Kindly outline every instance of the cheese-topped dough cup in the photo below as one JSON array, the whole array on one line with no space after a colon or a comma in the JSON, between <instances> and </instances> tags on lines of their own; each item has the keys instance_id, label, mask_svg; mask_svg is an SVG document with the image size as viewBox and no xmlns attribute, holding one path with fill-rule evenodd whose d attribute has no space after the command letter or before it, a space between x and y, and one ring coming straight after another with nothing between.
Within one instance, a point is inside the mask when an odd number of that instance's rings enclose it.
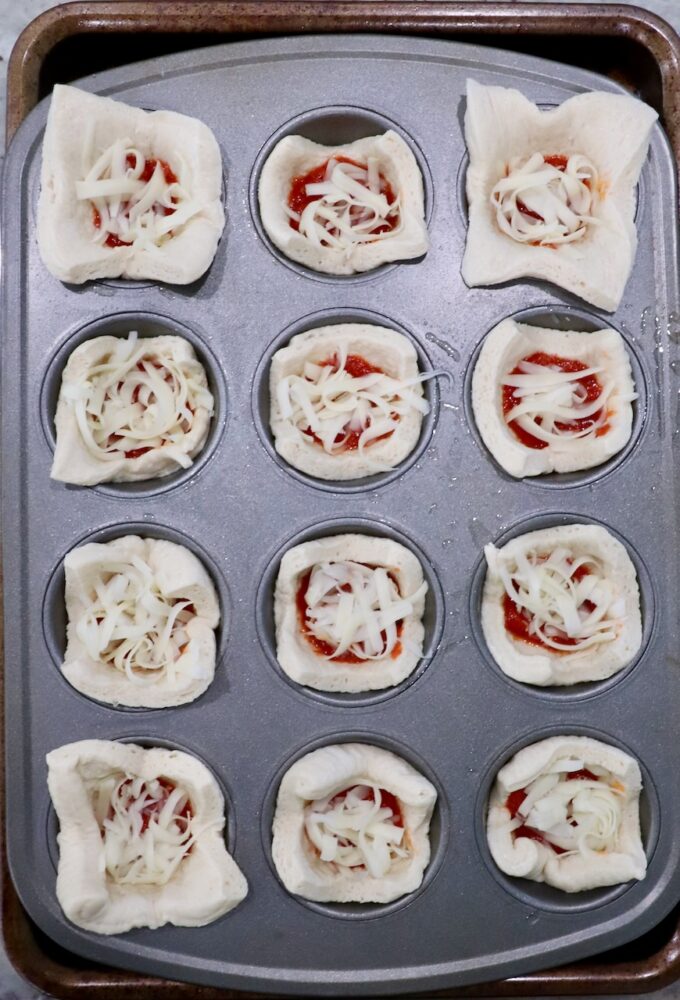
<instances>
[{"instance_id":1,"label":"cheese-topped dough cup","mask_svg":"<svg viewBox=\"0 0 680 1000\"><path fill-rule=\"evenodd\" d=\"M198 360L191 344L179 335L139 338L133 330L127 338L106 335L85 341L72 352L64 368L55 419L56 444L51 474L52 479L79 485L146 480L165 476L181 468L188 469L205 444L214 410L214 401L203 366Z\"/></svg>"},{"instance_id":2,"label":"cheese-topped dough cup","mask_svg":"<svg viewBox=\"0 0 680 1000\"><path fill-rule=\"evenodd\" d=\"M628 351L620 334L609 328L592 332L562 331L525 324L507 318L497 325L485 338L474 370L472 382L472 406L479 433L494 458L507 473L518 478L555 472L565 473L588 469L600 465L622 450L630 439L633 419L632 403L636 396Z\"/></svg>"},{"instance_id":3,"label":"cheese-topped dough cup","mask_svg":"<svg viewBox=\"0 0 680 1000\"><path fill-rule=\"evenodd\" d=\"M588 737L558 735L523 748L499 771L490 795L487 823L488 844L495 863L506 875L546 883L565 892L577 892L645 878L647 864L641 837L639 817L639 798L642 787L640 767L635 759L617 748Z\"/></svg>"},{"instance_id":4,"label":"cheese-topped dough cup","mask_svg":"<svg viewBox=\"0 0 680 1000\"><path fill-rule=\"evenodd\" d=\"M636 254L637 236L634 222L636 185L647 154L651 131L658 117L652 108L631 96L596 92L576 95L554 110L543 111L516 90L483 85L468 79L465 134L470 160L467 173L468 231L461 272L468 286L491 285L518 278L531 277L547 280L610 312L619 305Z\"/></svg>"},{"instance_id":5,"label":"cheese-topped dough cup","mask_svg":"<svg viewBox=\"0 0 680 1000\"><path fill-rule=\"evenodd\" d=\"M341 534L303 543L288 550L282 558L275 588L274 610L278 661L283 671L297 683L319 690L350 693L387 688L400 683L412 673L423 654L425 596L428 588L419 559L409 549L390 539L359 534Z\"/></svg>"},{"instance_id":6,"label":"cheese-topped dough cup","mask_svg":"<svg viewBox=\"0 0 680 1000\"><path fill-rule=\"evenodd\" d=\"M263 165L259 181L258 196L262 225L275 246L290 259L314 270L330 274L345 275L371 270L387 262L416 258L428 251L429 243L424 215L423 179L416 160L406 141L389 129L385 134L360 139L345 146L324 146L298 135L287 136L278 142Z\"/></svg>"},{"instance_id":7,"label":"cheese-topped dough cup","mask_svg":"<svg viewBox=\"0 0 680 1000\"><path fill-rule=\"evenodd\" d=\"M211 129L197 119L170 111L149 112L68 86L54 86L43 144L40 198L38 204L38 246L45 265L53 275L63 281L76 284L99 278L147 279L184 285L198 279L212 263L225 222L221 200L222 166L220 150Z\"/></svg>"},{"instance_id":8,"label":"cheese-topped dough cup","mask_svg":"<svg viewBox=\"0 0 680 1000\"><path fill-rule=\"evenodd\" d=\"M522 683L537 685L568 685L605 679L629 664L642 644L642 629L639 588L635 568L624 546L600 525L572 524L525 533L498 549L490 544L483 549L487 563L481 614L482 627L489 651L505 674Z\"/></svg>"},{"instance_id":9,"label":"cheese-topped dough cup","mask_svg":"<svg viewBox=\"0 0 680 1000\"><path fill-rule=\"evenodd\" d=\"M435 786L396 754L368 744L348 743L323 747L306 754L291 766L280 783L273 825L272 857L281 880L288 891L307 899L322 902L387 903L419 888L430 859L429 825L437 797Z\"/></svg>"},{"instance_id":10,"label":"cheese-topped dough cup","mask_svg":"<svg viewBox=\"0 0 680 1000\"><path fill-rule=\"evenodd\" d=\"M221 790L207 767L188 753L101 740L85 740L60 747L47 754L49 792L60 823L57 898L67 918L81 928L101 934L119 934L138 927L157 928L167 923L188 927L207 925L238 905L248 894L247 882L224 843L225 805Z\"/></svg>"},{"instance_id":11,"label":"cheese-topped dough cup","mask_svg":"<svg viewBox=\"0 0 680 1000\"><path fill-rule=\"evenodd\" d=\"M352 480L392 469L410 454L418 442L423 417L431 408L423 397L422 382L428 376L420 374L416 350L406 336L384 327L351 323L317 328L298 335L273 355L270 371L270 422L277 452L294 467L316 478L334 480Z\"/></svg>"},{"instance_id":12,"label":"cheese-topped dough cup","mask_svg":"<svg viewBox=\"0 0 680 1000\"><path fill-rule=\"evenodd\" d=\"M185 547L169 541L128 535L106 543L90 543L74 548L65 558L65 599L67 619L67 644L61 671L69 682L81 693L107 703L132 707L162 708L192 702L208 688L214 677L216 654L215 629L220 621L220 608L214 584L199 559Z\"/></svg>"}]
</instances>

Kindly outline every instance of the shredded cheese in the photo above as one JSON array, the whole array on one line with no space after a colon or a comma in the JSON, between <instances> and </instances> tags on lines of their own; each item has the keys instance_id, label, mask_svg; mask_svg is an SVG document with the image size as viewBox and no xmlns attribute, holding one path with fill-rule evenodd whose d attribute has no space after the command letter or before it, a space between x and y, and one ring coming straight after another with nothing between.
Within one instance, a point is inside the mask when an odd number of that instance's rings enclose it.
<instances>
[{"instance_id":1,"label":"shredded cheese","mask_svg":"<svg viewBox=\"0 0 680 1000\"><path fill-rule=\"evenodd\" d=\"M516 422L525 431L539 440L549 444L572 439L595 437L602 433L610 416L607 403L615 387L602 367L588 367L578 371L566 372L556 366L538 364L523 359L516 365L520 373L504 375L501 385L513 388L513 396L520 401L504 415L506 423ZM598 376L602 389L596 399L588 400L586 388L581 380L591 376Z\"/></svg>"},{"instance_id":2,"label":"shredded cheese","mask_svg":"<svg viewBox=\"0 0 680 1000\"><path fill-rule=\"evenodd\" d=\"M382 805L381 791L376 784L363 783L350 788L343 794L336 793L308 803L304 812L305 831L321 861L334 864L341 870L363 868L372 876L378 878L386 876L394 863L409 857L410 852L404 827L397 824L391 808Z\"/></svg>"},{"instance_id":3,"label":"shredded cheese","mask_svg":"<svg viewBox=\"0 0 680 1000\"><path fill-rule=\"evenodd\" d=\"M580 154L570 155L564 169L560 169L538 152L525 159L513 157L507 168L506 175L497 182L490 195L499 229L517 242L553 246L573 242L584 237L589 226L599 224L595 214L599 182L597 170L588 158Z\"/></svg>"},{"instance_id":4,"label":"shredded cheese","mask_svg":"<svg viewBox=\"0 0 680 1000\"><path fill-rule=\"evenodd\" d=\"M299 214L284 203L286 214L297 223L299 232L317 247L328 247L339 250L349 259L356 246L393 237L399 233L403 226L398 195L391 205L382 190L378 159L369 155L366 167L330 159L323 182L306 184L306 195L315 198Z\"/></svg>"},{"instance_id":5,"label":"shredded cheese","mask_svg":"<svg viewBox=\"0 0 680 1000\"><path fill-rule=\"evenodd\" d=\"M427 592L427 585L424 581L416 592L407 596L401 596L397 585L386 568L368 566L351 561L317 563L312 569L305 597L306 606L305 627L318 639L332 647L331 659L348 652L362 660L381 659L391 654L399 641L398 623L414 611L414 604Z\"/></svg>"},{"instance_id":6,"label":"shredded cheese","mask_svg":"<svg viewBox=\"0 0 680 1000\"><path fill-rule=\"evenodd\" d=\"M119 246L123 243L152 253L178 233L204 207L198 199L192 196L189 171L178 150L173 154L173 170L167 173L161 160L156 160L151 176L145 180L146 156L126 137L118 139L98 154L94 148L94 128L91 124L85 139L82 168L83 179L76 182L77 200L91 202L95 222L92 240L97 244Z\"/></svg>"},{"instance_id":7,"label":"shredded cheese","mask_svg":"<svg viewBox=\"0 0 680 1000\"><path fill-rule=\"evenodd\" d=\"M162 886L168 882L191 849L195 841L194 819L188 794L186 790L163 779L145 780L137 776L117 772L92 782L90 789L94 812L101 831L104 848L104 863L107 877L119 885L149 885Z\"/></svg>"},{"instance_id":8,"label":"shredded cheese","mask_svg":"<svg viewBox=\"0 0 680 1000\"><path fill-rule=\"evenodd\" d=\"M616 639L626 618L624 601L613 581L607 578L602 562L594 556L578 554L566 546L558 547L548 554L532 550L508 557L491 545L485 547L485 555L490 569L500 576L506 593L528 620L528 632L549 648L560 652L581 653Z\"/></svg>"},{"instance_id":9,"label":"shredded cheese","mask_svg":"<svg viewBox=\"0 0 680 1000\"><path fill-rule=\"evenodd\" d=\"M358 435L356 450L378 469L390 468L386 464L373 459L366 450L369 445L392 434L403 416L413 409L424 415L430 411L429 403L412 388L438 373L421 374L411 379L398 379L381 372L373 372L357 377L346 371L348 349L344 344L335 355L333 364L321 364L306 360L301 374L290 374L281 378L276 387L276 397L282 417L308 447L322 447L326 453L333 455L342 453L351 437Z\"/></svg>"},{"instance_id":10,"label":"shredded cheese","mask_svg":"<svg viewBox=\"0 0 680 1000\"><path fill-rule=\"evenodd\" d=\"M539 832L548 843L561 849L560 858L572 855L591 856L618 850L626 788L607 769L571 758L556 761L550 771L539 776L523 789L527 793L510 823L511 833L523 825ZM570 779L570 774L584 769L594 775L596 780L585 776Z\"/></svg>"},{"instance_id":11,"label":"shredded cheese","mask_svg":"<svg viewBox=\"0 0 680 1000\"><path fill-rule=\"evenodd\" d=\"M160 591L150 567L139 557L133 556L127 561L103 560L96 574L91 574L87 594L80 595L86 606L79 618L70 622L90 658L121 672L134 684L156 684L162 681L172 688L184 687L191 680L205 676L205 667L200 661L197 645L188 635L187 626L198 615L189 600L167 598Z\"/></svg>"},{"instance_id":12,"label":"shredded cheese","mask_svg":"<svg viewBox=\"0 0 680 1000\"><path fill-rule=\"evenodd\" d=\"M192 428L197 408L202 407L212 416L214 399L207 386L204 369L196 359L175 360L171 349L154 350L133 331L126 340L120 339L112 352L97 360L74 382L63 382L62 397L73 409L83 443L92 456L101 461L119 460L122 456L133 459L159 447L183 468L191 466L193 460L182 445Z\"/></svg>"}]
</instances>

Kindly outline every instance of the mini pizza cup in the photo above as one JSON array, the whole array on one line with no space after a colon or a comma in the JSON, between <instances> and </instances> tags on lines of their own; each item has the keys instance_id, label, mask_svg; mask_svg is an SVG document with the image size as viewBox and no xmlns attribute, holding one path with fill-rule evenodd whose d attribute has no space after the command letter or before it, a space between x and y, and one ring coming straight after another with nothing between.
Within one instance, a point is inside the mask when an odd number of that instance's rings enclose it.
<instances>
[{"instance_id":1,"label":"mini pizza cup","mask_svg":"<svg viewBox=\"0 0 680 1000\"><path fill-rule=\"evenodd\" d=\"M51 474L52 479L78 485L96 485L103 482L132 482L164 477L182 468L189 468L206 443L214 410L214 401L203 365L198 360L191 344L181 336L138 337L133 330L127 338L106 335L86 340L72 351L64 368L55 418L56 444Z\"/></svg>"},{"instance_id":2,"label":"mini pizza cup","mask_svg":"<svg viewBox=\"0 0 680 1000\"><path fill-rule=\"evenodd\" d=\"M554 110L542 111L517 90L483 85L468 79L465 134L470 160L467 173L468 233L461 274L468 286L491 285L522 277L544 278L604 310L614 311L619 305L635 257L637 237L634 221L636 185L647 153L651 131L658 116L652 108L630 96L600 92L579 93Z\"/></svg>"},{"instance_id":3,"label":"mini pizza cup","mask_svg":"<svg viewBox=\"0 0 680 1000\"><path fill-rule=\"evenodd\" d=\"M215 630L221 618L215 586L200 560L184 546L165 540L127 535L105 543L89 543L73 549L64 559L67 643L61 670L67 681L82 694L109 704L127 707L164 708L189 703L206 691L214 677L216 657Z\"/></svg>"},{"instance_id":4,"label":"mini pizza cup","mask_svg":"<svg viewBox=\"0 0 680 1000\"><path fill-rule=\"evenodd\" d=\"M322 747L297 760L284 775L279 788L273 824L272 857L280 879L288 891L311 901L341 903L388 903L418 889L430 859L429 825L438 794L433 785L405 760L390 751L363 743L347 743Z\"/></svg>"},{"instance_id":5,"label":"mini pizza cup","mask_svg":"<svg viewBox=\"0 0 680 1000\"><path fill-rule=\"evenodd\" d=\"M483 441L495 460L508 474L517 478L580 471L600 465L621 451L630 439L633 420L632 402L637 398L627 348L620 334L611 328L588 332L554 330L505 319L490 331L484 341L474 369L472 381L472 406L476 424Z\"/></svg>"},{"instance_id":6,"label":"mini pizza cup","mask_svg":"<svg viewBox=\"0 0 680 1000\"><path fill-rule=\"evenodd\" d=\"M188 284L200 278L212 263L224 225L224 214L221 202L222 166L220 151L211 129L195 118L169 111L149 112L68 86L54 86L43 144L40 198L38 204L38 246L45 265L53 275L63 281L77 284L100 278L147 279L175 284Z\"/></svg>"},{"instance_id":7,"label":"mini pizza cup","mask_svg":"<svg viewBox=\"0 0 680 1000\"><path fill-rule=\"evenodd\" d=\"M302 543L288 550L282 558L275 586L274 609L277 660L284 673L297 683L321 691L356 693L393 687L403 681L414 671L423 654L425 596L428 588L419 559L406 547L388 538L357 534L339 534Z\"/></svg>"},{"instance_id":8,"label":"mini pizza cup","mask_svg":"<svg viewBox=\"0 0 680 1000\"><path fill-rule=\"evenodd\" d=\"M406 142L395 131L389 130L383 134L360 139L344 146L324 146L298 135L286 136L277 143L262 167L258 188L259 211L263 227L273 244L288 258L313 270L334 275L349 275L374 269L388 262L417 258L427 252L429 243L424 215L423 179L415 157ZM305 214L294 210L306 201L306 185L302 182L308 175L315 184L311 192L315 204ZM331 168L324 172L321 168L332 160Z\"/></svg>"},{"instance_id":9,"label":"mini pizza cup","mask_svg":"<svg viewBox=\"0 0 680 1000\"><path fill-rule=\"evenodd\" d=\"M548 884L569 894L645 878L647 864L640 830L639 801L642 785L640 768L636 760L622 750L595 739L581 736L555 736L523 748L499 771L489 798L487 822L487 840L493 860L506 875Z\"/></svg>"},{"instance_id":10,"label":"mini pizza cup","mask_svg":"<svg viewBox=\"0 0 680 1000\"><path fill-rule=\"evenodd\" d=\"M640 595L636 571L625 546L599 525L577 523L533 531L514 538L499 549L488 544L484 551L487 563L481 610L482 631L489 651L504 674L522 683L540 686L556 685L563 686L602 680L622 670L634 659L642 643Z\"/></svg>"},{"instance_id":11,"label":"mini pizza cup","mask_svg":"<svg viewBox=\"0 0 680 1000\"><path fill-rule=\"evenodd\" d=\"M342 481L358 479L392 469L409 456L418 443L423 417L429 410L429 404L424 400L416 350L406 336L388 328L364 323L344 323L316 328L297 335L273 355L270 370L270 424L277 452L293 467L315 478Z\"/></svg>"},{"instance_id":12,"label":"mini pizza cup","mask_svg":"<svg viewBox=\"0 0 680 1000\"><path fill-rule=\"evenodd\" d=\"M60 823L57 898L67 918L81 928L101 934L119 934L138 927L156 928L168 923L187 927L207 925L238 905L247 896L248 884L224 844L225 803L217 782L205 765L185 752L98 740L85 740L57 748L47 755L49 791Z\"/></svg>"}]
</instances>

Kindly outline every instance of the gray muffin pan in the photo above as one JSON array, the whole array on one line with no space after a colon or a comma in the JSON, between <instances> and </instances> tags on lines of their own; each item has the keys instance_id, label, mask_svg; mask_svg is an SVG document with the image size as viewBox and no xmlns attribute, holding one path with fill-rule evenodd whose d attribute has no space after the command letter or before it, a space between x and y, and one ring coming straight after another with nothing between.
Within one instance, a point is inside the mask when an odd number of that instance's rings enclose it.
<instances>
[{"instance_id":1,"label":"gray muffin pan","mask_svg":"<svg viewBox=\"0 0 680 1000\"><path fill-rule=\"evenodd\" d=\"M244 989L319 996L411 992L517 975L623 944L653 927L680 898L678 571L677 424L680 327L674 165L663 131L656 127L639 189L637 261L620 308L612 318L543 283L522 280L490 289L467 289L459 274L465 234L463 109L465 77L517 88L548 107L589 88L619 92L617 84L587 72L504 51L408 37L326 36L245 42L166 57L87 78L81 86L147 108L169 108L199 117L213 129L223 151L228 222L212 268L202 280L186 288L116 281L67 288L45 272L34 239L45 100L22 125L9 151L4 178L3 521L6 642L7 836L12 877L31 918L59 944L90 959L157 975ZM56 822L46 788L45 752L68 741L96 737L177 746L204 759L226 791L229 844L250 885L249 897L235 911L205 928L141 930L110 938L81 931L64 919L55 896ZM57 669L64 646L63 557L76 544L133 531L176 540L200 554L216 580L224 614L216 679L206 694L190 706L158 711L112 709L75 693ZM603 523L628 545L640 576L644 621L644 646L632 666L605 682L558 690L525 688L503 676L488 654L479 626L483 544L539 527L585 519ZM353 739L391 748L430 777L440 791L432 828L433 857L419 891L388 906L319 906L289 896L277 878L270 855L270 830L278 782L287 764L316 745ZM604 467L573 475L514 482L494 464L473 426L470 403L471 370L483 336L502 318L515 315L569 329L614 325L629 347L639 395L631 444ZM301 329L359 318L393 327L413 339L424 368L444 368L451 376L427 384L432 407L415 454L393 473L352 484L318 483L288 468L275 452L268 426L267 365L273 351ZM291 683L276 665L271 592L282 551L303 538L349 530L397 537L421 556L430 587L426 612L426 657L410 679L395 689L351 697L310 692ZM219 404L208 444L190 471L142 484L76 488L49 480L60 373L70 349L88 336L131 329L187 335L205 364ZM645 881L569 896L545 886L502 876L489 857L484 831L485 802L496 771L520 746L558 733L586 733L626 748L643 766L642 822L650 869ZM410 143L423 171L432 248L425 258L352 278L328 278L281 259L263 234L255 196L259 168L276 138L293 130L328 143L350 140L394 126Z\"/></svg>"}]
</instances>

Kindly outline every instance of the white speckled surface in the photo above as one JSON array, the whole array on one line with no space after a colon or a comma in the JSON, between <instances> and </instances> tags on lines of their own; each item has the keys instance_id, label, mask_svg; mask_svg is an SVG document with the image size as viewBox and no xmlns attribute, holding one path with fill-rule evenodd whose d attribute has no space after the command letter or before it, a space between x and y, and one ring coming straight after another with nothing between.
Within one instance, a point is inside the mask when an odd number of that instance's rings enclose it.
<instances>
[{"instance_id":1,"label":"white speckled surface","mask_svg":"<svg viewBox=\"0 0 680 1000\"><path fill-rule=\"evenodd\" d=\"M13 45L19 33L30 20L44 10L56 5L48 0L0 0L0 120L4 122L6 65ZM0 948L0 1000L44 1000L41 996L16 975ZM680 0L647 0L643 5L665 18L680 32ZM653 995L656 1000L680 1000L680 981ZM4 126L0 138L0 151L3 147ZM588 0L576 0L576 2L588 2Z\"/></svg>"}]
</instances>

